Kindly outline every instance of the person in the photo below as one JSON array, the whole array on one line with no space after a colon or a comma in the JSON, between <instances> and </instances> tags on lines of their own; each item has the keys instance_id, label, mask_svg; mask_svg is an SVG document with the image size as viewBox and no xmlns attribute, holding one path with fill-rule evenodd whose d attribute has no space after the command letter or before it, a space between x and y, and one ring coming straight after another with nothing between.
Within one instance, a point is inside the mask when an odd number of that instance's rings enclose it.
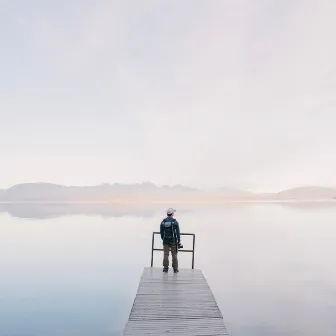
<instances>
[{"instance_id":1,"label":"person","mask_svg":"<svg viewBox=\"0 0 336 336\"><path fill-rule=\"evenodd\" d=\"M169 266L169 251L171 251L172 257L172 266L175 273L179 272L178 267L178 259L177 257L178 247L181 246L180 237L180 230L178 221L174 217L174 213L177 211L170 207L167 211L167 217L161 222L160 227L160 232L163 243L164 256L163 261L163 272L168 272Z\"/></svg>"}]
</instances>

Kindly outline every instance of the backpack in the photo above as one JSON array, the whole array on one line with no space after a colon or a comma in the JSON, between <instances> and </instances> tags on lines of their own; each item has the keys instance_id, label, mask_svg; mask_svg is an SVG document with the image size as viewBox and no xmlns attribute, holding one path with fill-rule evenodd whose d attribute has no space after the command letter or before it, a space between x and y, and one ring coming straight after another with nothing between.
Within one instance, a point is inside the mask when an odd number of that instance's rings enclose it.
<instances>
[{"instance_id":1,"label":"backpack","mask_svg":"<svg viewBox=\"0 0 336 336\"><path fill-rule=\"evenodd\" d=\"M162 223L164 227L164 236L163 240L166 241L170 241L175 243L177 239L175 224L176 220L171 221L167 221L164 219Z\"/></svg>"}]
</instances>

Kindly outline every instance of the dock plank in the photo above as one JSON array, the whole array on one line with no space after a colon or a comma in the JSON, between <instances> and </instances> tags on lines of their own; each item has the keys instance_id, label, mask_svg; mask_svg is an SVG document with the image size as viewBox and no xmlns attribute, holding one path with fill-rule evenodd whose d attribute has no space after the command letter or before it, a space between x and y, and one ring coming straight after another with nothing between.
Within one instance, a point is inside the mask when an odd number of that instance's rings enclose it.
<instances>
[{"instance_id":1,"label":"dock plank","mask_svg":"<svg viewBox=\"0 0 336 336\"><path fill-rule=\"evenodd\" d=\"M222 315L219 309L214 296L201 270L195 270L183 269L177 274L171 273L163 273L162 269L154 268L145 268L142 276L129 318L128 322L124 331L124 336L159 335L181 336L184 335L207 336L228 336L229 334L225 326Z\"/></svg>"}]
</instances>

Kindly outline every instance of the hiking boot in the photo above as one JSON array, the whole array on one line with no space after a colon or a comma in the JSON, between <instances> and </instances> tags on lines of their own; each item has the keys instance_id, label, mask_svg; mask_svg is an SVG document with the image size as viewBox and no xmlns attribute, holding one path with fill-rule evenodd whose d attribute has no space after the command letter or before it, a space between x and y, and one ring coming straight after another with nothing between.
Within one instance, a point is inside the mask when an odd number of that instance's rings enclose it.
<instances>
[{"instance_id":1,"label":"hiking boot","mask_svg":"<svg viewBox=\"0 0 336 336\"><path fill-rule=\"evenodd\" d=\"M163 272L167 273L168 272L168 268L164 267L166 268L163 268Z\"/></svg>"},{"instance_id":2,"label":"hiking boot","mask_svg":"<svg viewBox=\"0 0 336 336\"><path fill-rule=\"evenodd\" d=\"M174 273L178 273L180 271L178 269L174 269Z\"/></svg>"}]
</instances>

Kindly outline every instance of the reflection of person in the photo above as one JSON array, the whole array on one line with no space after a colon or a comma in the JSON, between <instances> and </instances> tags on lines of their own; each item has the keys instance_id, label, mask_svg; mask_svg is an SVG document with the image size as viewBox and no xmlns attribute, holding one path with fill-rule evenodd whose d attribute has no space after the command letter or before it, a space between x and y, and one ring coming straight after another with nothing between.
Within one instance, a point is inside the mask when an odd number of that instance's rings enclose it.
<instances>
[{"instance_id":1,"label":"reflection of person","mask_svg":"<svg viewBox=\"0 0 336 336\"><path fill-rule=\"evenodd\" d=\"M178 259L177 257L178 245L180 245L180 232L179 225L178 221L174 218L174 214L176 210L169 208L167 211L167 217L161 222L160 229L161 236L163 243L164 254L163 263L163 272L168 272L169 264L169 252L171 249L172 257L172 265L174 270L174 274L178 272Z\"/></svg>"}]
</instances>

